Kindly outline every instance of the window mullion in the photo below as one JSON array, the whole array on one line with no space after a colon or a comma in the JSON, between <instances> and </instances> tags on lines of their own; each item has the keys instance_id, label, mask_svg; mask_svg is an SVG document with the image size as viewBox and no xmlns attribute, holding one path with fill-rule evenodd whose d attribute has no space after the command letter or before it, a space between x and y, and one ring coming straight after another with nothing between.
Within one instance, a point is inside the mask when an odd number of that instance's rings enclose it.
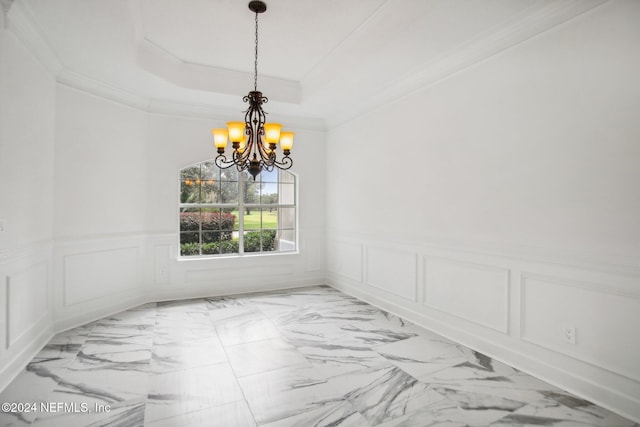
<instances>
[{"instance_id":1,"label":"window mullion","mask_svg":"<svg viewBox=\"0 0 640 427\"><path fill-rule=\"evenodd\" d=\"M238 238L238 252L240 255L244 253L244 195L245 185L241 181L239 176L238 178L238 184L239 188L238 193L238 214L239 218L238 230L239 235Z\"/></svg>"}]
</instances>

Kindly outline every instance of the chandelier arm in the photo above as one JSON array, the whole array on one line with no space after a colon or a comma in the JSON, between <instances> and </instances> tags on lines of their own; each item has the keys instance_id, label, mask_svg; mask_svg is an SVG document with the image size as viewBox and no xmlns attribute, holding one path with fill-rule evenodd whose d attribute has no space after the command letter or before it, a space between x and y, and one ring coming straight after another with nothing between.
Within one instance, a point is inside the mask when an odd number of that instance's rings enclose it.
<instances>
[{"instance_id":1,"label":"chandelier arm","mask_svg":"<svg viewBox=\"0 0 640 427\"><path fill-rule=\"evenodd\" d=\"M292 157L286 156L284 157L283 157L281 161L277 161L274 156L274 158L273 165L282 170L286 170L292 167L293 161Z\"/></svg>"},{"instance_id":2,"label":"chandelier arm","mask_svg":"<svg viewBox=\"0 0 640 427\"><path fill-rule=\"evenodd\" d=\"M220 154L215 158L214 162L218 168L222 169L226 169L232 166L236 165L236 162L232 160L228 160L224 154Z\"/></svg>"}]
</instances>

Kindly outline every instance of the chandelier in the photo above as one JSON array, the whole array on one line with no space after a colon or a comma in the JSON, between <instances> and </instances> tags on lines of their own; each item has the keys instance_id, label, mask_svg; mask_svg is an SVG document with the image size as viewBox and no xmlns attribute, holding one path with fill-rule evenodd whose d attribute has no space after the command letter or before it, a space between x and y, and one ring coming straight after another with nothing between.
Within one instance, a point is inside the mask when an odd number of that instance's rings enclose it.
<instances>
[{"instance_id":1,"label":"chandelier","mask_svg":"<svg viewBox=\"0 0 640 427\"><path fill-rule=\"evenodd\" d=\"M293 160L289 157L293 142L294 132L281 131L282 125L277 123L266 123L266 114L261 106L269 101L257 88L258 48L258 14L265 12L267 8L265 3L261 1L251 1L248 5L249 9L255 13L255 49L254 72L254 90L242 99L249 103L249 107L245 112L244 122L227 122L227 129L217 128L212 130L215 145L218 155L215 159L215 163L219 168L224 169L235 166L239 172L246 170L255 178L262 170L271 171L276 167L283 170L288 169L292 166ZM225 149L230 139L234 153L229 160L225 154ZM284 156L280 161L276 156L276 148L279 141Z\"/></svg>"}]
</instances>

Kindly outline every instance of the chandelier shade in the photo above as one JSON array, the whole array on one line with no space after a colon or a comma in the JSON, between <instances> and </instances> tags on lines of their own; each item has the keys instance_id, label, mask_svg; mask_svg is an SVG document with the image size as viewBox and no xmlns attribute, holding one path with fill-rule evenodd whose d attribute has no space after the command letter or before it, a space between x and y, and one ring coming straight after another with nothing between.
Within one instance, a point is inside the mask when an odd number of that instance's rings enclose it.
<instances>
[{"instance_id":1,"label":"chandelier shade","mask_svg":"<svg viewBox=\"0 0 640 427\"><path fill-rule=\"evenodd\" d=\"M282 125L278 123L266 123L266 113L261 106L269 101L257 88L258 48L258 15L265 12L267 8L265 2L253 0L249 4L249 9L255 13L255 50L254 73L254 89L242 100L250 106L245 112L244 122L227 122L227 129L217 128L213 129L214 145L218 153L214 163L221 169L236 167L239 172L246 170L255 178L263 170L271 171L275 168L286 170L292 166L293 161L290 155L293 144L294 133L289 131L282 131ZM229 159L226 155L226 148L230 140L233 152ZM276 153L278 142L281 146L283 157L279 160Z\"/></svg>"}]
</instances>

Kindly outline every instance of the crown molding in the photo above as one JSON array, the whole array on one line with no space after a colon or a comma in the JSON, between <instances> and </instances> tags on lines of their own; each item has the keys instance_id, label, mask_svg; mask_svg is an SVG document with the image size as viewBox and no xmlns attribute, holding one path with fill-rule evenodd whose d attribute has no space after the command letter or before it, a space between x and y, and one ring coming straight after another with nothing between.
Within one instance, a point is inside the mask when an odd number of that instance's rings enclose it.
<instances>
[{"instance_id":1,"label":"crown molding","mask_svg":"<svg viewBox=\"0 0 640 427\"><path fill-rule=\"evenodd\" d=\"M104 82L96 80L81 74L77 73L64 67L58 74L56 79L59 84L92 94L99 97L120 103L134 108L146 111L148 109L149 101L146 97L137 94L123 89L117 86Z\"/></svg>"},{"instance_id":2,"label":"crown molding","mask_svg":"<svg viewBox=\"0 0 640 427\"><path fill-rule=\"evenodd\" d=\"M427 88L491 57L552 29L608 2L610 0L570 0L568 1L549 2L537 10L532 7L518 14L508 21L482 33L462 46L458 46L452 53L411 70L391 83L356 104L335 113L327 118L329 128L338 126L353 119L398 100L416 91Z\"/></svg>"},{"instance_id":3,"label":"crown molding","mask_svg":"<svg viewBox=\"0 0 640 427\"><path fill-rule=\"evenodd\" d=\"M55 77L62 70L63 65L55 53L35 26L32 14L27 5L22 1L19 0L14 2L9 1L9 9L6 17L7 29L13 33L48 71ZM6 0L3 0L3 7Z\"/></svg>"}]
</instances>

